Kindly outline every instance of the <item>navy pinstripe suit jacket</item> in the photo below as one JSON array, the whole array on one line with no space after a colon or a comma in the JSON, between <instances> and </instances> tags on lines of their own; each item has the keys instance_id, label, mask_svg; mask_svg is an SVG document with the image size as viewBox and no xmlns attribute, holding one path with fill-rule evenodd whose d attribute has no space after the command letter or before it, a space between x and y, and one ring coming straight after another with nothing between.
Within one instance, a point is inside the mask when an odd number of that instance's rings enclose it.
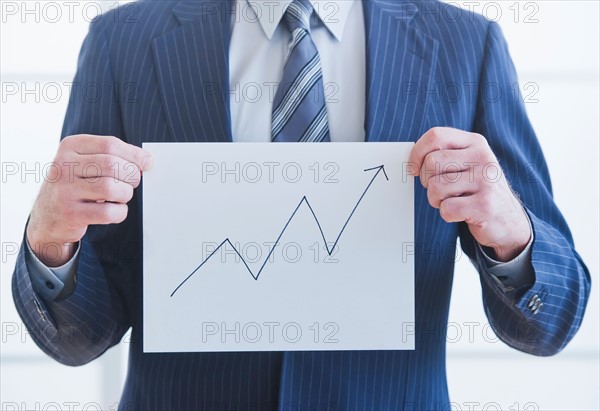
<instances>
[{"instance_id":1,"label":"navy pinstripe suit jacket","mask_svg":"<svg viewBox=\"0 0 600 411\"><path fill-rule=\"evenodd\" d=\"M569 229L554 203L546 163L518 92L516 75L499 26L482 18L434 1L364 0L367 47L367 103L365 128L368 142L394 140L415 141L431 126L447 126L484 134L531 217L534 233L531 262L535 273L535 283L503 286L487 272L465 224L446 224L428 204L424 188L416 188L416 351L213 353L143 354L142 345L141 195L137 189L127 219L121 225L91 226L82 241L75 293L60 302L42 298L33 291L22 248L13 278L13 295L20 315L39 347L62 364L77 365L89 362L119 342L125 332L132 326L128 375L120 405L122 409L157 410L351 410L450 409L445 367L445 339L457 239L480 271L484 307L494 331L511 347L537 355L551 355L563 349L581 324L591 282L586 268L575 250ZM114 135L138 146L144 141L232 141L228 99L228 54L231 1L145 1L104 14L92 24L82 50L62 135L81 134ZM526 306L537 294L544 304L536 315Z\"/></svg>"}]
</instances>

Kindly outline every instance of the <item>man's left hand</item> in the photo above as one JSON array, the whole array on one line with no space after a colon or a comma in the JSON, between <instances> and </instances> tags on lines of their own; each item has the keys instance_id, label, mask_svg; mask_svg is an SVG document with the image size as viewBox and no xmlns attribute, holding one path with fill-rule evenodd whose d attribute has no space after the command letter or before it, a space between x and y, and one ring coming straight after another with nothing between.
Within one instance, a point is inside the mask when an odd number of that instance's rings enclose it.
<instances>
[{"instance_id":1,"label":"man's left hand","mask_svg":"<svg viewBox=\"0 0 600 411\"><path fill-rule=\"evenodd\" d=\"M413 175L420 177L421 184L427 189L428 200L432 207L439 209L441 217L447 222L465 222L475 239L482 245L493 248L497 261L509 261L519 255L529 243L532 234L528 219L523 208L510 187L493 152L484 137L478 134L450 128L433 128L424 134L417 142L413 148L409 158L409 164Z\"/></svg>"}]
</instances>

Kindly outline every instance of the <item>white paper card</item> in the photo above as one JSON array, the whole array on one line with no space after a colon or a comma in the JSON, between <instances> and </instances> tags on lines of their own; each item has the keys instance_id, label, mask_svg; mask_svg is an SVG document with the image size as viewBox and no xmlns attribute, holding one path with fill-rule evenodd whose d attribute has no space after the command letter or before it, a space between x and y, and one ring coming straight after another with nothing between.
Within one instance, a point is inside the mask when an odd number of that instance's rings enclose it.
<instances>
[{"instance_id":1,"label":"white paper card","mask_svg":"<svg viewBox=\"0 0 600 411\"><path fill-rule=\"evenodd\" d=\"M144 352L344 350L414 349L414 178L408 174L407 160L413 143L146 143L142 146L154 155L155 167L143 175L143 221L144 257L143 290Z\"/></svg>"}]
</instances>

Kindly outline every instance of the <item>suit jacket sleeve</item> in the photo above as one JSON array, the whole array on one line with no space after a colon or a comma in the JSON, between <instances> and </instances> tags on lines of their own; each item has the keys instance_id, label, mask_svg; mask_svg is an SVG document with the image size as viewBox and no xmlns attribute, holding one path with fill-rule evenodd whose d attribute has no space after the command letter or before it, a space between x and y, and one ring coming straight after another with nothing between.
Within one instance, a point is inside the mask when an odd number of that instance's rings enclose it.
<instances>
[{"instance_id":1,"label":"suit jacket sleeve","mask_svg":"<svg viewBox=\"0 0 600 411\"><path fill-rule=\"evenodd\" d=\"M97 227L90 227L81 242L75 277L76 285L73 293L63 299L45 296L35 292L31 282L40 280L31 275L27 262L28 247L23 239L12 281L13 298L18 312L37 345L45 352L59 362L69 365L79 365L89 362L117 343L129 327L129 321L119 292L108 278L101 260L107 258L98 252L103 246L103 236ZM74 80L63 129L62 137L75 134L88 134L121 136L121 128L118 106L114 97L114 90L107 44L99 20L92 23L89 33L85 40L79 57L77 74Z\"/></svg>"},{"instance_id":2,"label":"suit jacket sleeve","mask_svg":"<svg viewBox=\"0 0 600 411\"><path fill-rule=\"evenodd\" d=\"M548 169L538 141L526 114L525 107L519 92L516 73L500 28L496 23L490 23L479 85L477 113L474 131L485 136L498 159L511 186L521 201L531 221L534 236L531 252L531 263L535 277L530 283L509 287L504 286L495 276L490 274L477 249L476 244L465 224L461 225L461 245L474 262L480 273L485 311L491 326L502 340L514 348L537 355L552 355L562 350L573 337L581 323L589 294L590 284L589 272L575 250L571 233L564 219L554 202Z\"/></svg>"}]
</instances>

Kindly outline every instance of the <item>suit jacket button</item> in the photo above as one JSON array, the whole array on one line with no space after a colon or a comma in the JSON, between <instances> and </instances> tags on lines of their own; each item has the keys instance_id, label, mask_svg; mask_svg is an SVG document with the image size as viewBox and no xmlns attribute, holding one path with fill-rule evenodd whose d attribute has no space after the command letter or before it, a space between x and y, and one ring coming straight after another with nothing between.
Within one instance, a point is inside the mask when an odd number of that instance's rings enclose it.
<instances>
[{"instance_id":1,"label":"suit jacket button","mask_svg":"<svg viewBox=\"0 0 600 411\"><path fill-rule=\"evenodd\" d=\"M46 322L47 320L45 315L38 301L34 298L33 301L35 308L42 320Z\"/></svg>"},{"instance_id":2,"label":"suit jacket button","mask_svg":"<svg viewBox=\"0 0 600 411\"><path fill-rule=\"evenodd\" d=\"M532 309L534 306L536 302L539 298L537 294L533 296L532 296L528 302L527 307L530 309Z\"/></svg>"},{"instance_id":3,"label":"suit jacket button","mask_svg":"<svg viewBox=\"0 0 600 411\"><path fill-rule=\"evenodd\" d=\"M529 301L527 305L528 309L534 314L538 313L543 304L541 300L537 294L533 296L532 296Z\"/></svg>"}]
</instances>

